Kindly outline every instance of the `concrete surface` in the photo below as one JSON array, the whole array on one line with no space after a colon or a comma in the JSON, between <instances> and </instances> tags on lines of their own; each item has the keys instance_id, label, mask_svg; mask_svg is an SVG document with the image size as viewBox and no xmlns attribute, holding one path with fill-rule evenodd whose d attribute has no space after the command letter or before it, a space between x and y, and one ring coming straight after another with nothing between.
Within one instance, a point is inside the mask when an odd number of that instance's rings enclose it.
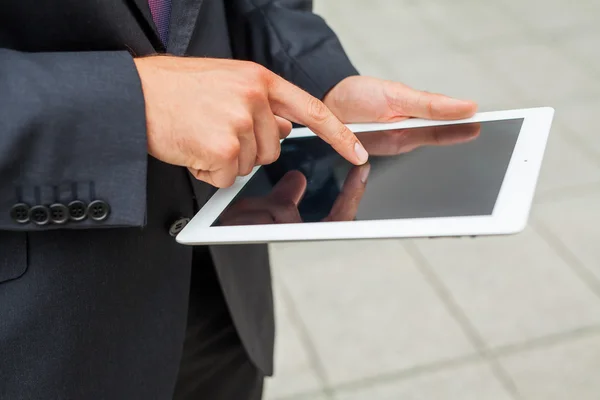
<instances>
[{"instance_id":1,"label":"concrete surface","mask_svg":"<svg viewBox=\"0 0 600 400\"><path fill-rule=\"evenodd\" d=\"M490 238L421 240L291 244L272 246L278 326L276 376L268 380L265 400L406 400L419 399L446 400L532 400L600 400L600 206L600 130L594 120L600 113L600 0L315 0L317 10L336 31L361 73L396 80L421 89L477 100L482 111L538 106L555 106L556 116L528 229L518 236Z\"/></svg>"}]
</instances>

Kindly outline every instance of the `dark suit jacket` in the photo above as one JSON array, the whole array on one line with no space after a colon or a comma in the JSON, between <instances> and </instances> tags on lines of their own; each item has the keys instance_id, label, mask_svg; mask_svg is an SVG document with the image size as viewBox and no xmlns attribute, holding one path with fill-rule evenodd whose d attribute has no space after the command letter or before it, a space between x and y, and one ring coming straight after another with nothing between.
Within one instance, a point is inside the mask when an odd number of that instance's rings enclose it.
<instances>
[{"instance_id":1,"label":"dark suit jacket","mask_svg":"<svg viewBox=\"0 0 600 400\"><path fill-rule=\"evenodd\" d=\"M173 54L256 60L319 98L343 78L356 73L335 36L322 19L312 13L310 0L173 0L170 37L167 49L161 44L145 0L4 0L0 5L0 399L168 399L172 395L185 329L192 249L177 244L167 230L178 217L191 217L213 192L209 186L194 181L184 169L167 165L147 156L144 99L132 56L168 51ZM273 314L267 246L219 246L211 249L233 319L252 361L267 374L272 373Z\"/></svg>"}]
</instances>

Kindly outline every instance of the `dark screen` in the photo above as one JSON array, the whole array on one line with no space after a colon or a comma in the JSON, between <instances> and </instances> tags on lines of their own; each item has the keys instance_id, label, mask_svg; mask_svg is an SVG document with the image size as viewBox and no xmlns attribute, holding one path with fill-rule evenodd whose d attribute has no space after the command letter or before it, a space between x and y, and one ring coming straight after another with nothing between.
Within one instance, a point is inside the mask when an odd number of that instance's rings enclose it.
<instances>
[{"instance_id":1,"label":"dark screen","mask_svg":"<svg viewBox=\"0 0 600 400\"><path fill-rule=\"evenodd\" d=\"M262 168L257 172L213 225L237 225L357 220L370 220L491 215L523 122L521 119L383 131L358 133L357 136L371 156L368 165L357 167L347 162L322 140L316 137L289 139L283 142L281 156L275 163Z\"/></svg>"}]
</instances>

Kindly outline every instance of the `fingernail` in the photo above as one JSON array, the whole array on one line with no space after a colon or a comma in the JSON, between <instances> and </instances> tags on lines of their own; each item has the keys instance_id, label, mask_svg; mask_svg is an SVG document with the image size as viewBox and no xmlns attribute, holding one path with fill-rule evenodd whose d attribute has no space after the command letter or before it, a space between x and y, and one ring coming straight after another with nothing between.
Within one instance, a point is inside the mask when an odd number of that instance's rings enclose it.
<instances>
[{"instance_id":1,"label":"fingernail","mask_svg":"<svg viewBox=\"0 0 600 400\"><path fill-rule=\"evenodd\" d=\"M363 184L366 183L370 172L371 166L370 164L366 164L364 165L363 165L361 170L360 173L360 177L361 181Z\"/></svg>"},{"instance_id":2,"label":"fingernail","mask_svg":"<svg viewBox=\"0 0 600 400\"><path fill-rule=\"evenodd\" d=\"M363 147L361 143L357 142L356 141L355 148L355 152L358 158L360 163L363 164L367 162L368 158L368 154L364 147Z\"/></svg>"}]
</instances>

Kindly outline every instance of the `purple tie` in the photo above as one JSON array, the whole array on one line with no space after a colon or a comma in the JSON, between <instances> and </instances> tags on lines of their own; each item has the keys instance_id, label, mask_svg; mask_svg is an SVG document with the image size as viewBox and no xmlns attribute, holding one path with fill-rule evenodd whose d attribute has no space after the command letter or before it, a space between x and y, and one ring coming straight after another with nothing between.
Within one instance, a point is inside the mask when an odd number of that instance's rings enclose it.
<instances>
[{"instance_id":1,"label":"purple tie","mask_svg":"<svg viewBox=\"0 0 600 400\"><path fill-rule=\"evenodd\" d=\"M169 25L171 9L171 0L148 0L153 19L159 34L161 40L163 45L167 46L168 41Z\"/></svg>"}]
</instances>

